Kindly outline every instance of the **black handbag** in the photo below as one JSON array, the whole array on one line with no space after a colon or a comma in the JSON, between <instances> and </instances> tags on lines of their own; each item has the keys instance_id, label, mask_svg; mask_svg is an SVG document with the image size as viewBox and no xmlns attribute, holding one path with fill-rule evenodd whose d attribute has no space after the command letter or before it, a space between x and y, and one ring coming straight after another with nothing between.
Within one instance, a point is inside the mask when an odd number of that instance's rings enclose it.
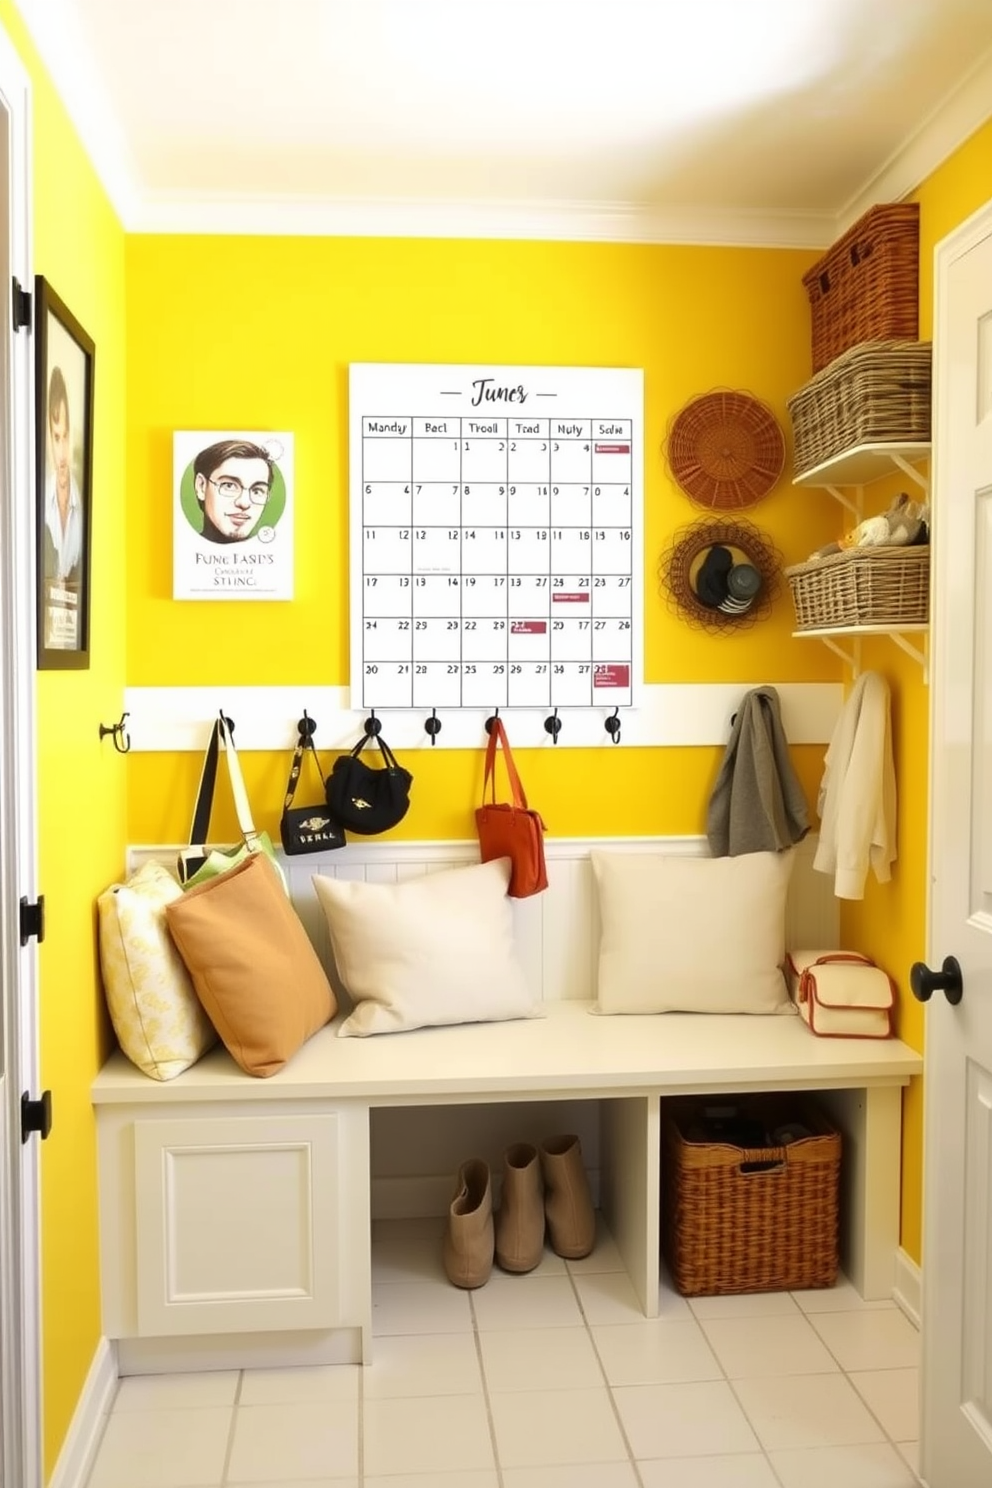
<instances>
[{"instance_id":1,"label":"black handbag","mask_svg":"<svg viewBox=\"0 0 992 1488\"><path fill-rule=\"evenodd\" d=\"M338 758L326 783L326 799L333 813L347 830L362 835L374 835L388 830L401 822L409 807L409 793L412 782L412 774L398 764L391 750L381 735L366 732L351 752ZM378 743L383 759L383 768L373 768L359 758L361 751L373 739Z\"/></svg>"},{"instance_id":2,"label":"black handbag","mask_svg":"<svg viewBox=\"0 0 992 1488\"><path fill-rule=\"evenodd\" d=\"M305 751L312 757L323 787L323 777L311 732L300 738L295 748L280 825L280 834L283 848L287 855L314 853L345 846L344 832L325 804L295 807L293 803L301 771Z\"/></svg>"}]
</instances>

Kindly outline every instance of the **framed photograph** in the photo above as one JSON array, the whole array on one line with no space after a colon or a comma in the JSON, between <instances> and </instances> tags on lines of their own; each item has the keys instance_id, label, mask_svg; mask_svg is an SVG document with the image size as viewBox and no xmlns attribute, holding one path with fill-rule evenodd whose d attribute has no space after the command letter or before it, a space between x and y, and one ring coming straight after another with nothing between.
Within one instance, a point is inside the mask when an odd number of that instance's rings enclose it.
<instances>
[{"instance_id":1,"label":"framed photograph","mask_svg":"<svg viewBox=\"0 0 992 1488\"><path fill-rule=\"evenodd\" d=\"M293 434L231 428L211 431L173 431L173 595L174 599L254 601L289 600L293 598Z\"/></svg>"},{"instance_id":2,"label":"framed photograph","mask_svg":"<svg viewBox=\"0 0 992 1488\"><path fill-rule=\"evenodd\" d=\"M95 350L93 341L44 278L36 277L37 585L37 664L39 669L86 669L90 664L90 572L94 374Z\"/></svg>"}]
</instances>

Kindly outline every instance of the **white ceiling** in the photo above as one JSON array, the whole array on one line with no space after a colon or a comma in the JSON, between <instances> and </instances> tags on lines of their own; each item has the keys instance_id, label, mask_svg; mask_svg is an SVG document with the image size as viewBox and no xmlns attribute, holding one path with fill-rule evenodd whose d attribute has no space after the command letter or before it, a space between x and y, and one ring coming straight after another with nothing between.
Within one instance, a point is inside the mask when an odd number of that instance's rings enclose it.
<instances>
[{"instance_id":1,"label":"white ceiling","mask_svg":"<svg viewBox=\"0 0 992 1488\"><path fill-rule=\"evenodd\" d=\"M126 226L134 229L328 231L824 244L866 205L903 194L992 111L992 0L16 0Z\"/></svg>"}]
</instances>

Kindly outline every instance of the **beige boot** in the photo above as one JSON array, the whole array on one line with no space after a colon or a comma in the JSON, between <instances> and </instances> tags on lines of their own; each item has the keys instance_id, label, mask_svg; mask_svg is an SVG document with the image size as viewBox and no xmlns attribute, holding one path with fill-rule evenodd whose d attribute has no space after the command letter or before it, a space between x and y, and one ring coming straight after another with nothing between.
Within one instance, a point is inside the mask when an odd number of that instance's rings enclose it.
<instances>
[{"instance_id":1,"label":"beige boot","mask_svg":"<svg viewBox=\"0 0 992 1488\"><path fill-rule=\"evenodd\" d=\"M532 1271L543 1257L545 1221L543 1192L538 1152L531 1144L519 1143L507 1149L504 1155L504 1173L501 1201L495 1228L495 1253L498 1264L506 1271L520 1273Z\"/></svg>"},{"instance_id":2,"label":"beige boot","mask_svg":"<svg viewBox=\"0 0 992 1488\"><path fill-rule=\"evenodd\" d=\"M448 1225L443 1248L443 1263L447 1277L453 1285L468 1289L480 1287L489 1279L493 1265L494 1241L490 1172L487 1162L475 1157L459 1166L458 1189L450 1205Z\"/></svg>"},{"instance_id":3,"label":"beige boot","mask_svg":"<svg viewBox=\"0 0 992 1488\"><path fill-rule=\"evenodd\" d=\"M595 1237L595 1216L587 1176L583 1165L579 1140L574 1134L548 1138L541 1146L541 1162L545 1186L545 1206L549 1236L553 1250L563 1258L576 1259L588 1255L593 1248Z\"/></svg>"}]
</instances>

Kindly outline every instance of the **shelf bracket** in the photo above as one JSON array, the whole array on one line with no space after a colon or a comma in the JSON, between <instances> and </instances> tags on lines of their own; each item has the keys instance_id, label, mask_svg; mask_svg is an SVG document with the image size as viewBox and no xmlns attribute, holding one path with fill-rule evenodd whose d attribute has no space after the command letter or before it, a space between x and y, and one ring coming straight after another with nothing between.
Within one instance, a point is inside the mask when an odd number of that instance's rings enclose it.
<instances>
[{"instance_id":1,"label":"shelf bracket","mask_svg":"<svg viewBox=\"0 0 992 1488\"><path fill-rule=\"evenodd\" d=\"M854 639L850 650L846 649L831 636L816 636L824 646L836 655L850 667L854 678L859 675L861 658L861 645L859 637ZM805 632L806 635L815 635L815 632Z\"/></svg>"},{"instance_id":2,"label":"shelf bracket","mask_svg":"<svg viewBox=\"0 0 992 1488\"><path fill-rule=\"evenodd\" d=\"M929 478L924 475L900 455L890 451L890 457L903 473L923 489L925 494L929 497L930 485Z\"/></svg>"},{"instance_id":3,"label":"shelf bracket","mask_svg":"<svg viewBox=\"0 0 992 1488\"><path fill-rule=\"evenodd\" d=\"M860 521L862 512L861 489L858 488L858 500L852 500L841 488L827 483L824 488L828 493Z\"/></svg>"},{"instance_id":4,"label":"shelf bracket","mask_svg":"<svg viewBox=\"0 0 992 1488\"><path fill-rule=\"evenodd\" d=\"M893 630L890 634L890 639L904 652L920 664L923 671L923 681L928 683L928 656L926 644L922 647L916 646L901 633Z\"/></svg>"}]
</instances>

